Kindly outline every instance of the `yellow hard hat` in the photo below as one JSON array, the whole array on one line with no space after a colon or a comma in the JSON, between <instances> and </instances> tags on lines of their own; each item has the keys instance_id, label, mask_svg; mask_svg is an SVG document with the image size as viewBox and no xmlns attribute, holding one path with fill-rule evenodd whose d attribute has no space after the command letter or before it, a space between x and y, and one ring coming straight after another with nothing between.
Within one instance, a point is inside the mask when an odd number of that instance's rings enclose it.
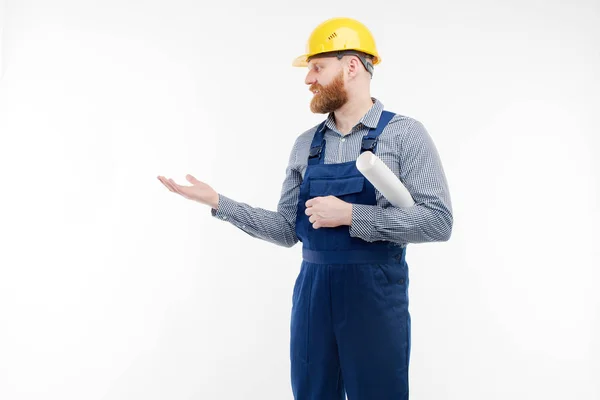
<instances>
[{"instance_id":1,"label":"yellow hard hat","mask_svg":"<svg viewBox=\"0 0 600 400\"><path fill-rule=\"evenodd\" d=\"M327 20L318 25L311 34L306 45L306 53L294 59L292 65L296 67L300 67L307 66L309 58L316 55L332 52L337 52L356 51L364 53L373 57L372 64L376 65L381 62L381 58L378 53L373 36L366 26L360 22L354 19L342 17ZM366 60L362 60L364 65Z\"/></svg>"}]
</instances>

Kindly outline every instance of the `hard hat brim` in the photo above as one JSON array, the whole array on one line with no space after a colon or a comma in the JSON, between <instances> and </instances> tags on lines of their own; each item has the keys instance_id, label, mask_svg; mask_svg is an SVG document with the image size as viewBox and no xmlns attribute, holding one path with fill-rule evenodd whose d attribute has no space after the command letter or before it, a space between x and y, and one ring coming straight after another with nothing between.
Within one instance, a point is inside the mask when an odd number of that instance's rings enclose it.
<instances>
[{"instance_id":1,"label":"hard hat brim","mask_svg":"<svg viewBox=\"0 0 600 400\"><path fill-rule=\"evenodd\" d=\"M294 59L292 63L292 66L297 67L306 67L308 64L308 55L305 54Z\"/></svg>"}]
</instances>

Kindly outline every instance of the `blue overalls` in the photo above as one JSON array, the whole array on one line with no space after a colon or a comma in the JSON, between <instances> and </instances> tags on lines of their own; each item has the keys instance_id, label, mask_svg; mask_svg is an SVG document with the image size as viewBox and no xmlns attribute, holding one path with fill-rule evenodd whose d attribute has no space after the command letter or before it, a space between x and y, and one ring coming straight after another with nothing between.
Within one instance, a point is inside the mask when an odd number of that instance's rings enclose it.
<instances>
[{"instance_id":1,"label":"blue overalls","mask_svg":"<svg viewBox=\"0 0 600 400\"><path fill-rule=\"evenodd\" d=\"M349 400L408 400L408 373L410 350L410 315L408 309L408 266L405 260L405 249L386 241L369 242L350 236L348 226L314 229L305 212L307 200L314 197L332 195L350 203L376 205L375 187L356 169L355 161L335 164L324 164L325 145L324 134L326 128L323 122L313 136L307 168L300 189L295 232L302 243L303 261L293 290L290 346L292 389L295 400L344 400L346 392ZM378 137L394 114L384 110L377 126L363 138L361 151L375 151Z\"/></svg>"}]
</instances>

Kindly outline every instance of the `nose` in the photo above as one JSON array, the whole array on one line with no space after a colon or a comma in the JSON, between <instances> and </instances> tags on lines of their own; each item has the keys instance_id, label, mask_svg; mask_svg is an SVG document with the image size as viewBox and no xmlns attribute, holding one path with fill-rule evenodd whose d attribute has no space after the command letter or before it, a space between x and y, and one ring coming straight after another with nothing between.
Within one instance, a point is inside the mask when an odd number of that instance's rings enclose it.
<instances>
[{"instance_id":1,"label":"nose","mask_svg":"<svg viewBox=\"0 0 600 400\"><path fill-rule=\"evenodd\" d=\"M313 74L312 75L312 71L309 71L306 76L305 80L305 84L310 85L314 84L316 81Z\"/></svg>"}]
</instances>

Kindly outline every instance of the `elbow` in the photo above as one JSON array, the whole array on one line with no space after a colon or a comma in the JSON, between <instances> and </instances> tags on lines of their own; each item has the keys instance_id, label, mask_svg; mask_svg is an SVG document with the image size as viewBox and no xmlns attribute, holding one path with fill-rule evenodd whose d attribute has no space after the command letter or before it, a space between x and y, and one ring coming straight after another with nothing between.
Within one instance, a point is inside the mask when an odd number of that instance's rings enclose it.
<instances>
[{"instance_id":1,"label":"elbow","mask_svg":"<svg viewBox=\"0 0 600 400\"><path fill-rule=\"evenodd\" d=\"M289 224L288 224L287 228L288 228L283 236L283 239L279 244L284 247L289 248L293 247L299 240L296 234L295 229L295 225Z\"/></svg>"},{"instance_id":2,"label":"elbow","mask_svg":"<svg viewBox=\"0 0 600 400\"><path fill-rule=\"evenodd\" d=\"M267 241L278 246L280 246L286 248L290 248L294 246L298 241L299 240L294 237L286 237L288 236L281 238L269 237L263 238Z\"/></svg>"},{"instance_id":3,"label":"elbow","mask_svg":"<svg viewBox=\"0 0 600 400\"><path fill-rule=\"evenodd\" d=\"M452 232L452 228L450 227L449 226L448 230L438 236L438 242L446 242L450 240Z\"/></svg>"},{"instance_id":4,"label":"elbow","mask_svg":"<svg viewBox=\"0 0 600 400\"><path fill-rule=\"evenodd\" d=\"M427 235L432 242L446 242L450 240L452 234L453 224L453 218L452 213L448 211L444 211L437 214L435 218L432 220L428 230Z\"/></svg>"},{"instance_id":5,"label":"elbow","mask_svg":"<svg viewBox=\"0 0 600 400\"><path fill-rule=\"evenodd\" d=\"M283 247L290 248L294 246L298 241L298 240L296 237L285 240L283 243L280 243Z\"/></svg>"},{"instance_id":6,"label":"elbow","mask_svg":"<svg viewBox=\"0 0 600 400\"><path fill-rule=\"evenodd\" d=\"M452 233L453 225L453 215L449 212L444 212L441 217L441 222L438 229L438 241L443 242L449 241L451 237Z\"/></svg>"}]
</instances>

